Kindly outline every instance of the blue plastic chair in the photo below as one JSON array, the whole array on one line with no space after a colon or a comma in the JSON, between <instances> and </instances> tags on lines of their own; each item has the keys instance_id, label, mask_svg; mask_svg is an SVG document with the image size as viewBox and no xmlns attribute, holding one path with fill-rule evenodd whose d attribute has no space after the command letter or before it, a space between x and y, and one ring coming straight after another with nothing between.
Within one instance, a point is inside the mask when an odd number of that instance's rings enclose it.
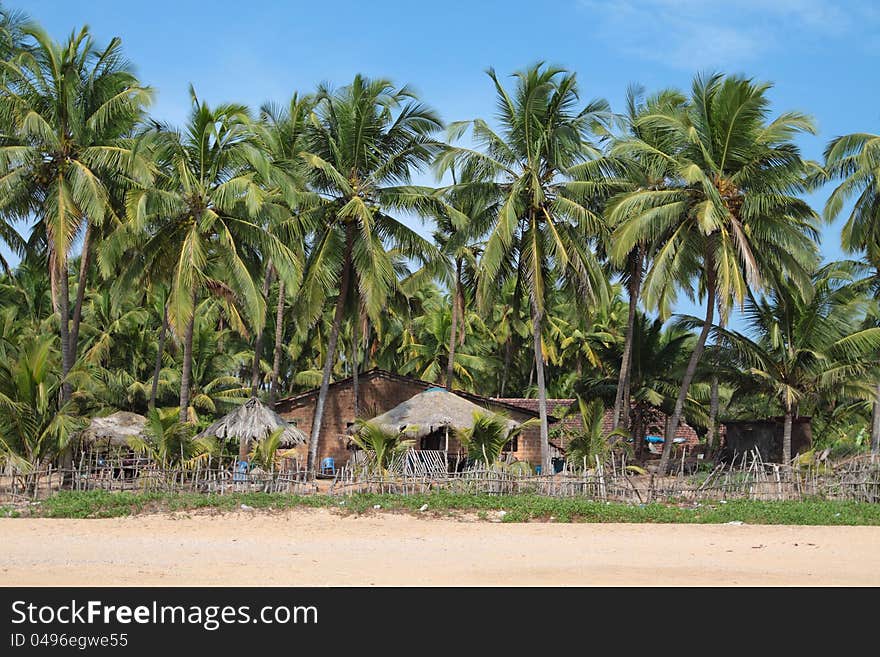
<instances>
[{"instance_id":1,"label":"blue plastic chair","mask_svg":"<svg viewBox=\"0 0 880 657\"><path fill-rule=\"evenodd\" d=\"M333 457L324 457L321 462L321 466L320 468L321 474L335 474L335 463Z\"/></svg>"}]
</instances>

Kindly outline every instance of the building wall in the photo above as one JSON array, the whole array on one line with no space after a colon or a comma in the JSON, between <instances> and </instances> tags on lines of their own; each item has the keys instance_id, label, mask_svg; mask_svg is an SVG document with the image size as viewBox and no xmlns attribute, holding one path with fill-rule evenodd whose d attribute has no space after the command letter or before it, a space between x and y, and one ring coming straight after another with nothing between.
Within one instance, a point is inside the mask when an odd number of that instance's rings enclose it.
<instances>
[{"instance_id":1,"label":"building wall","mask_svg":"<svg viewBox=\"0 0 880 657\"><path fill-rule=\"evenodd\" d=\"M323 417L321 439L318 450L318 459L333 457L338 468L346 463L351 453L346 446L349 439L347 429L354 420L354 394L351 384L344 384L329 387ZM387 411L430 386L417 381L409 382L377 376L362 378L359 382L359 402L360 418L370 418ZM292 401L280 400L276 406L276 411L310 436L312 430L317 394L296 398Z\"/></svg>"},{"instance_id":2,"label":"building wall","mask_svg":"<svg viewBox=\"0 0 880 657\"><path fill-rule=\"evenodd\" d=\"M775 418L766 420L734 421L726 423L723 447L721 459L728 462L754 449L758 449L762 459L768 462L779 463L782 459L782 448L784 429L784 418ZM791 447L793 456L809 450L812 444L811 417L801 417L794 419L792 427Z\"/></svg>"},{"instance_id":3,"label":"building wall","mask_svg":"<svg viewBox=\"0 0 880 657\"><path fill-rule=\"evenodd\" d=\"M513 453L514 458L519 461L527 462L533 467L541 464L540 435L540 426L533 426L523 430L518 439L518 450ZM523 421L529 417L517 418L515 413L508 410L506 413L518 421Z\"/></svg>"}]
</instances>

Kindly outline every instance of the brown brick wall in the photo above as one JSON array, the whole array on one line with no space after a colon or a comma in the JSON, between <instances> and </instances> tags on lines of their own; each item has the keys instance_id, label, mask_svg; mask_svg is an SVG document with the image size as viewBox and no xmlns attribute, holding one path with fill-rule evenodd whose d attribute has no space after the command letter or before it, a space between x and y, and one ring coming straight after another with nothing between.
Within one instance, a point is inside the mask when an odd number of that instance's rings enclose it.
<instances>
[{"instance_id":1,"label":"brown brick wall","mask_svg":"<svg viewBox=\"0 0 880 657\"><path fill-rule=\"evenodd\" d=\"M541 463L540 432L540 426L536 426L538 425L524 429L520 436L518 443L518 449L514 454L517 460L527 462L533 467ZM520 421L520 418L514 418Z\"/></svg>"},{"instance_id":2,"label":"brown brick wall","mask_svg":"<svg viewBox=\"0 0 880 657\"><path fill-rule=\"evenodd\" d=\"M354 421L354 397L351 385L338 385L329 387L325 405L320 444L318 450L318 459L333 457L338 468L347 462L351 453L346 447L348 439L347 429L348 423ZM379 377L371 377L359 381L359 402L360 418L371 418L390 409L422 391L429 385L418 382L407 382ZM279 414L309 435L311 434L317 394L293 401L282 400L275 406Z\"/></svg>"}]
</instances>

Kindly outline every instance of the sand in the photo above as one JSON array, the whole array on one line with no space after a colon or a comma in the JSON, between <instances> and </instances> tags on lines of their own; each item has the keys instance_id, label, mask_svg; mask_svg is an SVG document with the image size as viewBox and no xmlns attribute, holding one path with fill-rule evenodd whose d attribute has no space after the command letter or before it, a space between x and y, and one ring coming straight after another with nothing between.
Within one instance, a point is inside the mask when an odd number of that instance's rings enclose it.
<instances>
[{"instance_id":1,"label":"sand","mask_svg":"<svg viewBox=\"0 0 880 657\"><path fill-rule=\"evenodd\" d=\"M692 585L821 585L880 586L880 527L825 527L807 526L505 523L468 519L373 512L359 516L344 516L327 509L280 512L239 511L221 514L162 514L98 520L0 519L0 585L283 585L287 586L370 585L605 585L609 586Z\"/></svg>"}]
</instances>

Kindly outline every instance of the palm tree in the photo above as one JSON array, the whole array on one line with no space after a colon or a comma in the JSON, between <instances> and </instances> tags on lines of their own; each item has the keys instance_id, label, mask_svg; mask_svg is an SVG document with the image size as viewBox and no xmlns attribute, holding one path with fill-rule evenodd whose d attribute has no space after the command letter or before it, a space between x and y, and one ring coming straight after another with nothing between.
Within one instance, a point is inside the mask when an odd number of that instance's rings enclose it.
<instances>
[{"instance_id":1,"label":"palm tree","mask_svg":"<svg viewBox=\"0 0 880 657\"><path fill-rule=\"evenodd\" d=\"M357 431L352 436L351 440L359 448L367 452L372 461L370 465L376 466L379 470L380 474L384 474L390 466L395 457L404 453L414 444L413 440L403 439L403 434L385 431L380 425L373 422L357 418L355 424Z\"/></svg>"},{"instance_id":2,"label":"palm tree","mask_svg":"<svg viewBox=\"0 0 880 657\"><path fill-rule=\"evenodd\" d=\"M62 382L58 374L60 370L60 355L57 349L55 335L32 335L20 341L14 353L7 353L0 361L0 461L13 465L22 475L28 491L33 492L37 477L44 466L66 449L73 435L83 424L80 418L74 417L72 403L68 402L59 407L57 401Z\"/></svg>"},{"instance_id":3,"label":"palm tree","mask_svg":"<svg viewBox=\"0 0 880 657\"><path fill-rule=\"evenodd\" d=\"M805 189L805 164L791 139L797 132L814 132L812 121L803 114L788 111L769 121L768 85L737 76L696 76L686 111L659 111L642 115L636 123L668 134L665 151L659 152L656 146L635 137L619 148L620 154L647 152L668 159L675 172L675 180L663 189L640 189L629 193L615 204L610 216L616 227L611 255L621 261L639 244L650 243L654 258L644 280L643 297L648 305L656 308L675 295L675 287L688 279L700 281L698 291L706 296L706 316L683 379L666 434L660 469L665 472L684 405L718 306L723 323L734 302L743 303L749 289L762 289L768 279L788 277L805 289L809 287L809 271L816 256L814 210L794 194Z\"/></svg>"},{"instance_id":4,"label":"palm tree","mask_svg":"<svg viewBox=\"0 0 880 657\"><path fill-rule=\"evenodd\" d=\"M874 387L864 377L870 366L866 358L880 348L880 328L861 329L861 323L866 313L865 281L853 281L860 267L846 262L826 265L813 274L813 288L805 296L794 286L779 285L767 299L749 296L745 306L747 329L754 337L720 328L715 329L718 335L737 355L744 373L743 389L763 391L775 398L784 412L783 463L790 465L792 424L804 404L834 397L871 399Z\"/></svg>"},{"instance_id":5,"label":"palm tree","mask_svg":"<svg viewBox=\"0 0 880 657\"><path fill-rule=\"evenodd\" d=\"M101 256L102 265L109 271L126 254L131 260L125 280L133 280L167 271L169 284L168 322L184 345L179 404L181 421L188 421L192 376L195 309L200 299L209 293L222 301L229 324L242 334L248 334L248 322L254 331L261 331L265 317L265 301L257 286L262 262L270 259L279 277L292 281L300 264L292 250L264 226L263 215L272 204L256 175L270 167L256 141L246 107L235 104L222 104L214 108L200 100L191 88L192 111L182 132L163 125L146 136L161 173L155 187L134 190L127 195L127 223L115 232Z\"/></svg>"},{"instance_id":6,"label":"palm tree","mask_svg":"<svg viewBox=\"0 0 880 657\"><path fill-rule=\"evenodd\" d=\"M545 352L547 360L553 367L552 371L555 382L553 394L557 397L569 397L572 384L585 377L600 375L611 368L610 362L616 360L619 355L617 348L621 341L621 330L622 303L618 295L614 294L605 302L596 305L584 312L575 299L566 294L556 294L548 309Z\"/></svg>"},{"instance_id":7,"label":"palm tree","mask_svg":"<svg viewBox=\"0 0 880 657\"><path fill-rule=\"evenodd\" d=\"M517 277L503 282L500 286L497 299L489 311L486 323L491 331L491 336L494 340L498 358L502 365L500 369L497 386L498 397L506 397L509 389L515 385L514 380L520 368L521 361L534 362L534 358L523 358L523 349L516 348L531 338L530 314L527 303L521 292L521 280ZM534 369L532 364L528 369Z\"/></svg>"},{"instance_id":8,"label":"palm tree","mask_svg":"<svg viewBox=\"0 0 880 657\"><path fill-rule=\"evenodd\" d=\"M29 41L24 29L32 24L27 14L21 11L0 7L0 61L7 62L13 59L20 54L31 50L33 45ZM0 78L4 75L6 71L0 70Z\"/></svg>"},{"instance_id":9,"label":"palm tree","mask_svg":"<svg viewBox=\"0 0 880 657\"><path fill-rule=\"evenodd\" d=\"M245 366L249 359L249 351L245 348L236 351L230 329L217 330L216 326L220 311L216 300L208 298L199 304L194 324L191 354L192 363L189 382L190 392L190 405L183 416L197 422L201 415L207 414L211 416L221 415L234 406L246 402L250 395L249 389L235 373ZM172 380L176 370L167 377ZM220 343L225 340L226 344L221 348Z\"/></svg>"},{"instance_id":10,"label":"palm tree","mask_svg":"<svg viewBox=\"0 0 880 657\"><path fill-rule=\"evenodd\" d=\"M514 426L505 414L474 411L473 416L473 423L471 427L459 430L457 434L462 446L466 448L469 459L474 462L483 461L487 469L492 467L500 458L505 446L523 432L525 428L533 423L533 419Z\"/></svg>"},{"instance_id":11,"label":"palm tree","mask_svg":"<svg viewBox=\"0 0 880 657\"><path fill-rule=\"evenodd\" d=\"M676 325L665 328L663 318L651 318L638 310L633 325L631 344L631 368L629 381L631 401L628 413L629 434L633 439L636 461L642 458L645 435L651 424L661 422L672 413L695 338L690 331ZM618 379L612 376L586 377L575 386L577 396L586 399L600 399L605 403L610 403L615 397ZM706 416L703 406L709 392L705 385L695 383L691 385L684 407L686 417L692 422L701 420Z\"/></svg>"},{"instance_id":12,"label":"palm tree","mask_svg":"<svg viewBox=\"0 0 880 657\"><path fill-rule=\"evenodd\" d=\"M641 117L659 112L677 113L683 110L686 100L683 95L674 90L665 90L646 99L640 87L630 87L627 92L627 113L625 118L626 132L612 145L608 159L610 168L618 173L606 182L610 192L618 191L618 198L625 198L625 193L643 189L660 190L665 188L668 180L675 178L674 162L663 155L671 146L669 133L655 129L641 121ZM613 426L627 425L629 420L630 380L632 364L632 346L634 326L646 261L649 256L647 242L639 242L625 257L624 261L620 263L623 282L626 286L629 306L626 333L613 412ZM629 148L629 141L637 139L648 147L634 150ZM614 199L610 200L608 211L613 211Z\"/></svg>"},{"instance_id":13,"label":"palm tree","mask_svg":"<svg viewBox=\"0 0 880 657\"><path fill-rule=\"evenodd\" d=\"M611 432L607 433L603 430L605 407L601 399L594 399L588 402L578 395L576 399L577 418L580 425L573 433L566 442L566 458L573 466L582 466L585 470L591 467L594 461L605 462L614 451L627 447L625 440L629 435L626 430L618 427L613 428Z\"/></svg>"},{"instance_id":14,"label":"palm tree","mask_svg":"<svg viewBox=\"0 0 880 657\"><path fill-rule=\"evenodd\" d=\"M338 339L345 309L363 307L371 321L378 320L388 296L397 284L394 262L387 248L392 245L405 257L426 263L436 258L437 248L388 212L398 209L427 211L437 207L432 189L408 185L412 173L430 163L440 146L431 135L442 126L434 112L420 103L408 87L395 88L387 79L370 79L357 75L351 84L336 91L320 87L303 157L309 169L311 186L322 198L322 225L314 236L304 278L305 298L311 301L312 317L316 317L326 297L336 289L336 299L310 440L308 468L312 469L316 460L327 390L336 356Z\"/></svg>"},{"instance_id":15,"label":"palm tree","mask_svg":"<svg viewBox=\"0 0 880 657\"><path fill-rule=\"evenodd\" d=\"M179 416L175 409L150 409L146 415L145 438L130 438L129 443L135 452L146 455L154 461L168 466L191 467L197 462L220 451L220 446L214 438L206 436L197 436L192 425L178 420Z\"/></svg>"},{"instance_id":16,"label":"palm tree","mask_svg":"<svg viewBox=\"0 0 880 657\"><path fill-rule=\"evenodd\" d=\"M447 305L436 290L431 290L409 322L409 327L403 331L399 348L404 360L399 370L401 374L410 374L426 381L439 382L445 369L446 382L450 381L448 371L451 362L461 388L474 392L477 375L488 368L489 362L484 351L475 339L466 344L464 338L470 328L481 324L480 318L472 311L459 318L454 316L454 304ZM457 351L450 338L455 331L457 322L462 338Z\"/></svg>"},{"instance_id":17,"label":"palm tree","mask_svg":"<svg viewBox=\"0 0 880 657\"><path fill-rule=\"evenodd\" d=\"M487 72L495 85L500 133L494 131L482 119L454 124L449 131L453 137L461 137L470 126L476 148L451 148L440 158L439 169L442 173L454 167L462 176L463 185L497 198L498 210L481 258L481 272L478 295L481 306L486 307L490 298L508 278L518 279L517 288L528 294L532 323L532 334L541 423L541 459L545 472L549 467L549 454L546 393L542 344L547 288L555 284L577 286L581 296L593 301L607 296L607 281L588 242L605 234L602 221L595 211L595 186L587 182L594 177L588 158L600 154L591 140L607 118L607 102L598 99L579 109L575 74L540 63L516 74L516 87L512 94L503 87L492 68Z\"/></svg>"},{"instance_id":18,"label":"palm tree","mask_svg":"<svg viewBox=\"0 0 880 657\"><path fill-rule=\"evenodd\" d=\"M452 390L455 384L456 348L464 345L466 339L466 329L467 299L465 290L467 284L465 278L467 271L473 272L476 261L476 253L473 247L464 246L453 251L453 286L450 292L450 324L445 382L447 390Z\"/></svg>"},{"instance_id":19,"label":"palm tree","mask_svg":"<svg viewBox=\"0 0 880 657\"><path fill-rule=\"evenodd\" d=\"M143 412L148 404L150 359L152 347L152 338L149 331L144 330L151 320L150 312L144 305L144 296L141 291L131 290L123 291L106 284L90 286L86 293L82 319L82 353L71 375L71 383L77 388L72 398L80 405L80 411L92 412L91 404L97 403L98 407Z\"/></svg>"},{"instance_id":20,"label":"palm tree","mask_svg":"<svg viewBox=\"0 0 880 657\"><path fill-rule=\"evenodd\" d=\"M441 213L435 218L437 228L433 234L443 256L442 278L450 285L450 305L451 311L448 356L446 367L445 386L450 390L454 387L456 347L464 345L466 338L465 332L467 328L465 320L469 300L477 286L478 270L478 259L483 246L478 240L487 233L492 224L497 208L496 199L482 195L476 185L459 185L453 169L453 187L445 192L446 200L460 214ZM461 218L466 218L468 223L462 224Z\"/></svg>"},{"instance_id":21,"label":"palm tree","mask_svg":"<svg viewBox=\"0 0 880 657\"><path fill-rule=\"evenodd\" d=\"M880 280L880 193L880 177L877 172L880 165L880 135L865 133L856 133L838 137L831 141L825 151L825 167L818 180L840 179L841 181L828 198L823 214L827 221L833 221L841 212L847 200L856 199L842 231L842 246L848 252L864 252L875 273L875 277ZM872 418L871 437L872 451L880 454L880 381L876 388Z\"/></svg>"},{"instance_id":22,"label":"palm tree","mask_svg":"<svg viewBox=\"0 0 880 657\"><path fill-rule=\"evenodd\" d=\"M150 183L150 169L129 138L150 99L151 90L139 83L121 54L121 41L115 37L104 50L96 47L86 27L70 36L64 44L54 43L41 28L31 25L20 30L34 41L35 45L4 66L0 120L6 128L0 142L0 213L7 219L39 218L31 241L41 244L47 251L54 306L58 314L62 357L62 379L66 378L76 358L82 295L78 293L71 326L70 313L68 258L75 241L84 229L80 289L84 289L92 245L92 230L108 221L119 221L111 200L115 188ZM70 398L70 383L62 382L62 402ZM2 237L15 248L17 242L5 228Z\"/></svg>"},{"instance_id":23,"label":"palm tree","mask_svg":"<svg viewBox=\"0 0 880 657\"><path fill-rule=\"evenodd\" d=\"M27 257L18 264L13 275L5 279L3 283L4 287L0 301L0 305L15 311L17 323L23 324L34 330L40 330L42 324L48 324L48 319L52 317L52 302L50 284L44 265L32 257ZM47 326L48 331L55 329Z\"/></svg>"},{"instance_id":24,"label":"palm tree","mask_svg":"<svg viewBox=\"0 0 880 657\"><path fill-rule=\"evenodd\" d=\"M274 471L276 463L276 456L281 445L284 428L280 427L261 440L256 441L250 454L246 459L252 467L258 467L266 471Z\"/></svg>"},{"instance_id":25,"label":"palm tree","mask_svg":"<svg viewBox=\"0 0 880 657\"><path fill-rule=\"evenodd\" d=\"M150 394L148 406L151 409L155 408L163 359L165 354L165 346L168 334L169 328L167 304L168 300L168 291L167 286L159 285L148 298L151 302L160 304L161 323L159 329L159 336L158 340Z\"/></svg>"},{"instance_id":26,"label":"palm tree","mask_svg":"<svg viewBox=\"0 0 880 657\"><path fill-rule=\"evenodd\" d=\"M261 107L258 131L263 147L275 164L275 179L280 181L279 190L286 198L288 206L293 210L293 216L288 215L281 227L293 238L289 242L300 260L305 260L304 246L307 227L302 223L303 215L295 209L303 204L309 205L305 191L304 167L300 155L304 147L307 122L314 103L313 97L294 94L285 108L269 104ZM269 400L271 406L278 394L284 324L284 308L289 292L284 279L279 279L277 290L273 360L270 382Z\"/></svg>"},{"instance_id":27,"label":"palm tree","mask_svg":"<svg viewBox=\"0 0 880 657\"><path fill-rule=\"evenodd\" d=\"M132 294L126 295L120 294L108 287L94 289L88 294L84 315L84 327L86 331L82 360L87 364L111 366L110 359L115 356L119 359L113 364L124 365L142 370L146 367L147 362L137 362L143 353L133 348L132 339L143 335L142 327L148 322L149 314L142 304L143 300Z\"/></svg>"}]
</instances>

